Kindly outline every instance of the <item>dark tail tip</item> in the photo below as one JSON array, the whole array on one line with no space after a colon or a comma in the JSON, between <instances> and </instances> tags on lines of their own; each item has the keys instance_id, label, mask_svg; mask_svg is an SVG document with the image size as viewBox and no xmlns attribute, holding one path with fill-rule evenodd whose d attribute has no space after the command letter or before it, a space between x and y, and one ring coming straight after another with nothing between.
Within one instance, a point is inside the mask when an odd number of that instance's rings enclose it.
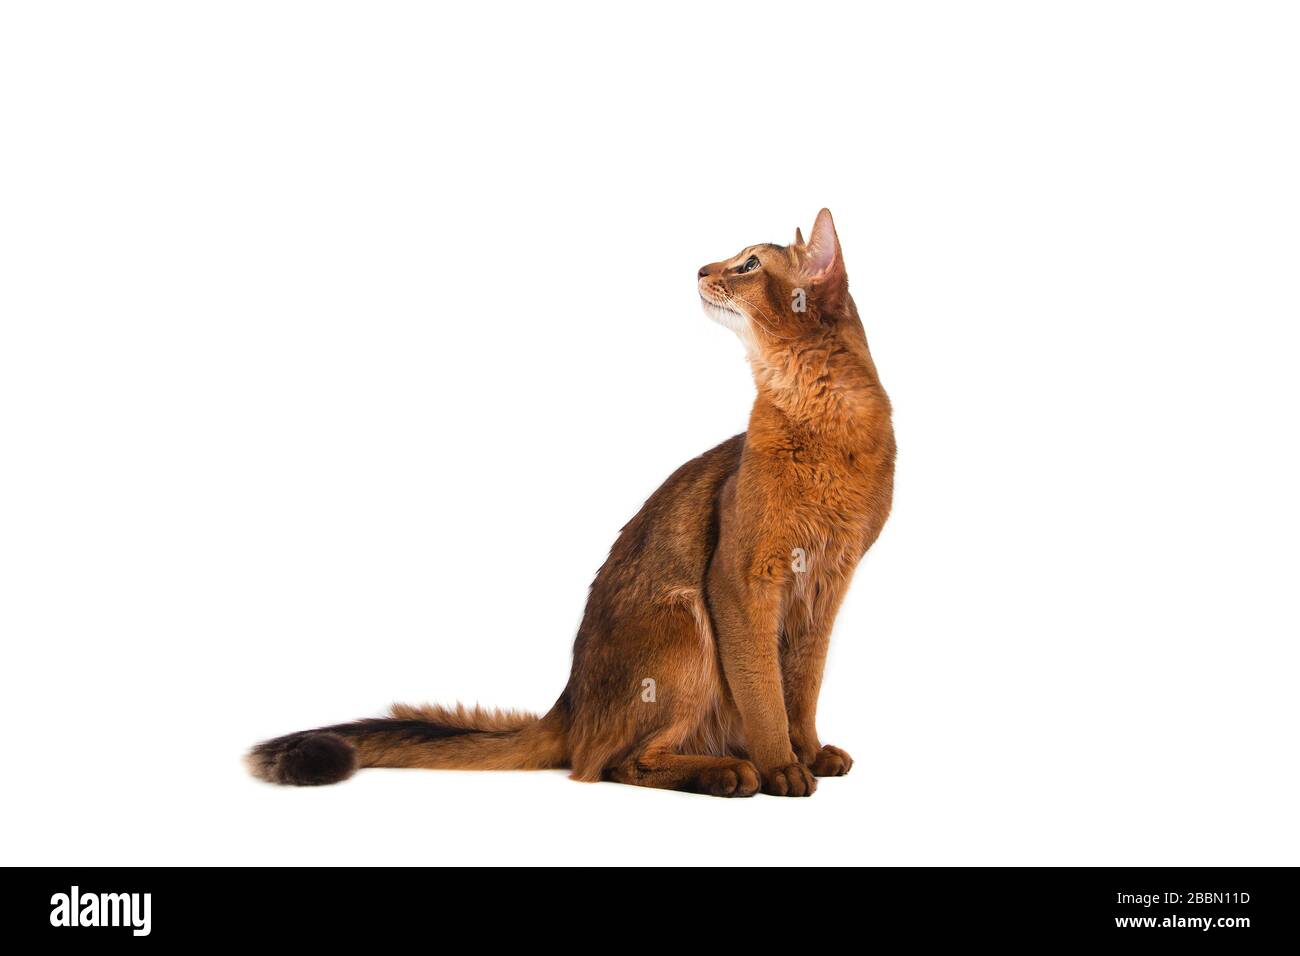
<instances>
[{"instance_id":1,"label":"dark tail tip","mask_svg":"<svg viewBox=\"0 0 1300 956\"><path fill-rule=\"evenodd\" d=\"M255 746L246 757L246 763L252 775L271 783L302 786L331 784L347 779L356 771L358 762L356 749L349 741L334 733L323 731L307 731L267 741Z\"/></svg>"}]
</instances>

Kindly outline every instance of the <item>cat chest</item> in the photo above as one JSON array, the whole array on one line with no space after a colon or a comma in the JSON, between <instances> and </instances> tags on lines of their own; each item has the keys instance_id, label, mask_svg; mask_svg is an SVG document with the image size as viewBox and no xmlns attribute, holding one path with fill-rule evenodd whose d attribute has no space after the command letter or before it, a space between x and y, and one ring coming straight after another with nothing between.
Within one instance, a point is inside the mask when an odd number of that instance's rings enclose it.
<instances>
[{"instance_id":1,"label":"cat chest","mask_svg":"<svg viewBox=\"0 0 1300 956\"><path fill-rule=\"evenodd\" d=\"M832 456L805 456L798 460L782 456L767 459L760 473L751 473L751 490L758 493L741 497L747 507L745 518L760 566L770 574L787 562L800 589L825 578L829 581L849 576L882 525L889 508L889 480L877 476L871 462L841 454Z\"/></svg>"}]
</instances>

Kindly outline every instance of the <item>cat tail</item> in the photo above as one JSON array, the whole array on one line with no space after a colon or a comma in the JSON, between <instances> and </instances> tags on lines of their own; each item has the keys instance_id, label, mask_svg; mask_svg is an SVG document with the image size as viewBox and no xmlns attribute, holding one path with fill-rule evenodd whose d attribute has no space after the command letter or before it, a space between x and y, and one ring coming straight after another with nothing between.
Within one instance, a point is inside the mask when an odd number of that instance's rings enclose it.
<instances>
[{"instance_id":1,"label":"cat tail","mask_svg":"<svg viewBox=\"0 0 1300 956\"><path fill-rule=\"evenodd\" d=\"M351 776L358 768L373 767L477 770L540 769L566 767L568 762L565 722L559 706L543 717L521 712L427 705L418 707L394 704L388 717L368 719L291 734L257 744L244 758L252 775L272 783L304 786L337 783Z\"/></svg>"}]
</instances>

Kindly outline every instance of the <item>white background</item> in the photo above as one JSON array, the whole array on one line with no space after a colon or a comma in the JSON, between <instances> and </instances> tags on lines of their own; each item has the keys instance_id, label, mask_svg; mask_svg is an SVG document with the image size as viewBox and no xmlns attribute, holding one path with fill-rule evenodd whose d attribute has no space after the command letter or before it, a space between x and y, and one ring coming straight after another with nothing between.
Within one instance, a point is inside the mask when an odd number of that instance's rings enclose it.
<instances>
[{"instance_id":1,"label":"white background","mask_svg":"<svg viewBox=\"0 0 1300 956\"><path fill-rule=\"evenodd\" d=\"M0 626L3 638L3 861L46 864L436 863L1297 864L1297 367L1300 231L1297 24L1293 6L1266 3L461 5L263 3L9 5L0 19ZM370 771L330 789L273 788L244 775L241 752L264 736L381 712L392 699L548 708L562 687L587 585L623 522L678 464L744 428L753 387L738 342L700 314L694 269L757 241L785 242L824 205L834 210L858 306L895 411L900 452L894 514L842 610L822 700L822 737L853 752L856 768L809 799L724 800L567 780L565 774Z\"/></svg>"}]
</instances>

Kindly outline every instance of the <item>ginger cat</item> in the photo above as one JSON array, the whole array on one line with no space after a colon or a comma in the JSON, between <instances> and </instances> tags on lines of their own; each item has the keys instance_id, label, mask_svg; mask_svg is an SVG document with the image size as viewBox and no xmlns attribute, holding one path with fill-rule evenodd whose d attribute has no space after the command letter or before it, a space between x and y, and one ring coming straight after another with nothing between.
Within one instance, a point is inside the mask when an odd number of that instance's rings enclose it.
<instances>
[{"instance_id":1,"label":"ginger cat","mask_svg":"<svg viewBox=\"0 0 1300 956\"><path fill-rule=\"evenodd\" d=\"M600 780L725 796L808 796L816 789L815 777L845 775L853 761L843 749L822 744L816 725L816 708L831 629L856 564L878 536L890 511L895 453L890 403L879 381L853 300L831 214L822 209L806 245L798 231L792 246L760 244L698 270L698 288L707 314L740 335L758 387L748 429L677 469L623 529L594 581L576 640L569 683L547 715L397 705L390 716L296 733L258 744L247 757L253 774L270 782L305 785L339 782L360 767L479 769L569 768L574 780Z\"/></svg>"}]
</instances>

